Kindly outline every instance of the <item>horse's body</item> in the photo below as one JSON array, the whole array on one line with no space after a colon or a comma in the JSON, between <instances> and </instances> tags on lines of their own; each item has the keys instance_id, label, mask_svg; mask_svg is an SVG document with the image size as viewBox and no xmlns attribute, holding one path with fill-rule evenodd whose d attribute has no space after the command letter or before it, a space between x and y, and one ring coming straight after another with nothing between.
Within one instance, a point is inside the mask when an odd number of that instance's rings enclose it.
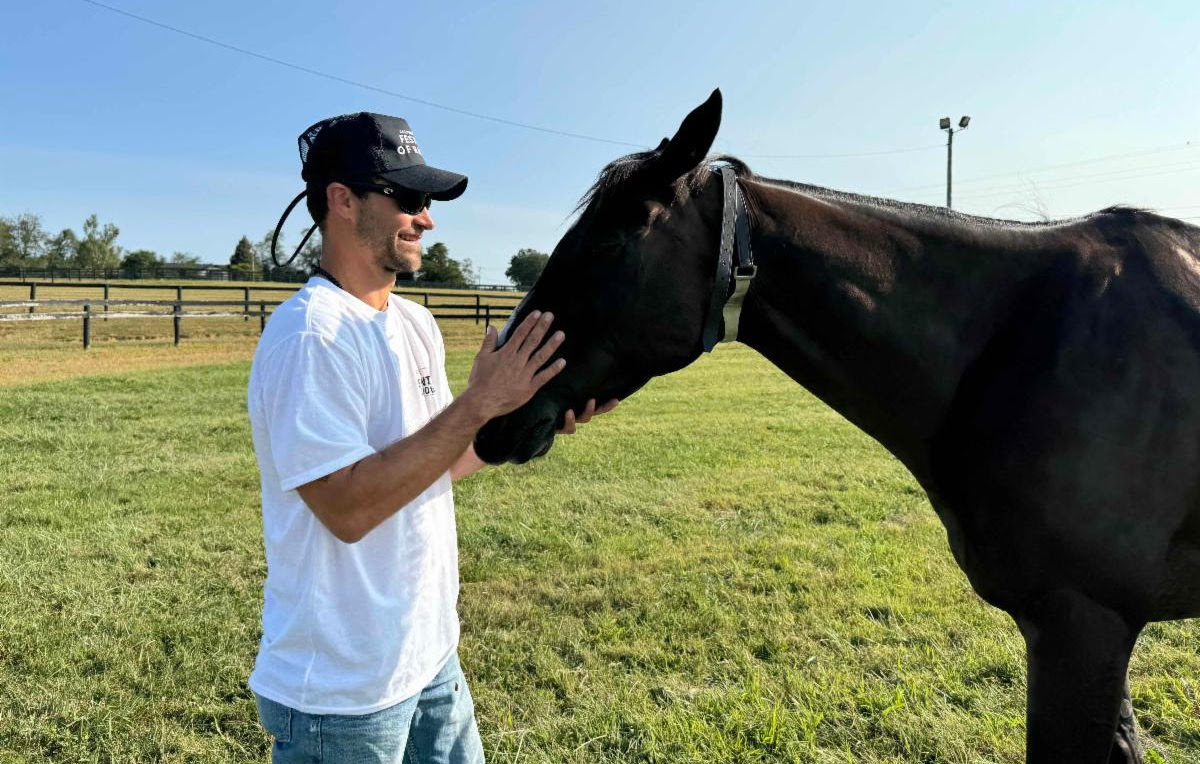
<instances>
[{"instance_id":1,"label":"horse's body","mask_svg":"<svg viewBox=\"0 0 1200 764\"><path fill-rule=\"evenodd\" d=\"M1118 207L1075 220L1043 224L1009 223L758 178L733 159L752 220L751 246L759 268L742 310L739 338L879 441L902 461L924 487L946 528L955 557L982 598L1013 615L1027 641L1029 662L1028 757L1033 762L1134 762L1140 759L1125 677L1133 642L1148 621L1200 616L1200 229L1146 212ZM714 270L722 201L719 180L700 163L719 125L719 95L691 114L675 138L651 152L611 165L520 311L553 309L568 337L568 369L524 408L487 426L475 444L483 458L521 460L544 452L564 411L586 399L628 394L650 378L695 360Z\"/></svg>"}]
</instances>

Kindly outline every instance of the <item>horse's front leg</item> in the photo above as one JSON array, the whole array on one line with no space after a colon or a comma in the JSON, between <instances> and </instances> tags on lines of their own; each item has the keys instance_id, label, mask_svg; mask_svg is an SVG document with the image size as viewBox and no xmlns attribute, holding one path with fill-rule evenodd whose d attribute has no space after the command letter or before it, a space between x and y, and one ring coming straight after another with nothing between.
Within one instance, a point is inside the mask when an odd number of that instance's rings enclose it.
<instances>
[{"instance_id":1,"label":"horse's front leg","mask_svg":"<svg viewBox=\"0 0 1200 764\"><path fill-rule=\"evenodd\" d=\"M1016 617L1028 646L1027 764L1140 764L1142 759L1130 708L1122 709L1127 697L1127 671L1130 655L1142 624L1129 624L1120 614L1073 590L1060 590L1048 594Z\"/></svg>"}]
</instances>

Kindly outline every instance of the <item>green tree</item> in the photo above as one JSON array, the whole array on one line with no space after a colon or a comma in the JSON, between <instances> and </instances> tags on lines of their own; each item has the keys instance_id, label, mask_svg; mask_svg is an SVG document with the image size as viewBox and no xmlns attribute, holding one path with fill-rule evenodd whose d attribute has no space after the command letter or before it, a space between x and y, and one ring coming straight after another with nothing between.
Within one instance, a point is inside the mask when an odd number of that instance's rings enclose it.
<instances>
[{"instance_id":1,"label":"green tree","mask_svg":"<svg viewBox=\"0 0 1200 764\"><path fill-rule=\"evenodd\" d=\"M438 242L429 246L422 255L422 264L417 275L417 280L426 282L437 283L459 288L467 286L467 282L460 263L449 256L448 248L444 243Z\"/></svg>"},{"instance_id":2,"label":"green tree","mask_svg":"<svg viewBox=\"0 0 1200 764\"><path fill-rule=\"evenodd\" d=\"M523 248L510 259L510 263L505 272L505 276L520 289L528 290L533 286L544 269L549 259L548 255L533 249Z\"/></svg>"},{"instance_id":3,"label":"green tree","mask_svg":"<svg viewBox=\"0 0 1200 764\"><path fill-rule=\"evenodd\" d=\"M306 274L311 275L319 264L322 256L322 242L320 230L316 229L305 243L290 268L302 270ZM305 228L298 232L298 238L302 238L309 229ZM283 256L290 256L290 251Z\"/></svg>"},{"instance_id":4,"label":"green tree","mask_svg":"<svg viewBox=\"0 0 1200 764\"><path fill-rule=\"evenodd\" d=\"M191 267L201 264L199 257L190 253L182 251L177 251L171 254L169 262L172 266Z\"/></svg>"},{"instance_id":5,"label":"green tree","mask_svg":"<svg viewBox=\"0 0 1200 764\"><path fill-rule=\"evenodd\" d=\"M39 267L43 265L48 236L42 228L39 216L29 213L25 213L17 216L9 221L12 248L13 260L10 264L19 267Z\"/></svg>"},{"instance_id":6,"label":"green tree","mask_svg":"<svg viewBox=\"0 0 1200 764\"><path fill-rule=\"evenodd\" d=\"M0 268L5 267L10 267L12 263L16 261L16 243L13 231L13 221L8 218L0 217Z\"/></svg>"},{"instance_id":7,"label":"green tree","mask_svg":"<svg viewBox=\"0 0 1200 764\"><path fill-rule=\"evenodd\" d=\"M116 243L120 228L112 224L100 225L97 215L93 214L85 221L82 231L83 235L76 248L76 255L73 265L85 269L104 269L115 268L119 265L121 249Z\"/></svg>"},{"instance_id":8,"label":"green tree","mask_svg":"<svg viewBox=\"0 0 1200 764\"><path fill-rule=\"evenodd\" d=\"M274 230L266 231L263 237L253 243L253 248L260 264L264 269L272 270L276 267L271 255L271 241ZM287 248L285 237L285 232L281 231L276 245L276 255L282 263L291 253Z\"/></svg>"},{"instance_id":9,"label":"green tree","mask_svg":"<svg viewBox=\"0 0 1200 764\"><path fill-rule=\"evenodd\" d=\"M150 250L140 249L125 254L121 262L121 268L126 278L139 278L153 274L155 267L163 263L156 253Z\"/></svg>"},{"instance_id":10,"label":"green tree","mask_svg":"<svg viewBox=\"0 0 1200 764\"><path fill-rule=\"evenodd\" d=\"M254 246L247 237L243 236L239 241L229 262L233 271L246 276L251 276L259 272L259 259Z\"/></svg>"},{"instance_id":11,"label":"green tree","mask_svg":"<svg viewBox=\"0 0 1200 764\"><path fill-rule=\"evenodd\" d=\"M41 267L44 263L46 248L49 238L42 228L40 219L37 215L26 213L9 218L0 218L0 267L9 268L22 268Z\"/></svg>"},{"instance_id":12,"label":"green tree","mask_svg":"<svg viewBox=\"0 0 1200 764\"><path fill-rule=\"evenodd\" d=\"M72 229L68 228L62 230L59 234L50 238L47 244L45 258L46 266L50 268L59 268L70 267L76 260L80 242L78 237Z\"/></svg>"},{"instance_id":13,"label":"green tree","mask_svg":"<svg viewBox=\"0 0 1200 764\"><path fill-rule=\"evenodd\" d=\"M475 286L479 284L480 278L479 270L472 261L468 258L461 261L461 268L465 282L469 286Z\"/></svg>"}]
</instances>

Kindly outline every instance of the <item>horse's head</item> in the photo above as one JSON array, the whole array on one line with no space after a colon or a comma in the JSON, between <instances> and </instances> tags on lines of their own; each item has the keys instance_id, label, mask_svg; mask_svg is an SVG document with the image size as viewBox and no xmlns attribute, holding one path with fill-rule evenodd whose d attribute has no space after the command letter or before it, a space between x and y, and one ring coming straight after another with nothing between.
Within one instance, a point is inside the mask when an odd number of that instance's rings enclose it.
<instances>
[{"instance_id":1,"label":"horse's head","mask_svg":"<svg viewBox=\"0 0 1200 764\"><path fill-rule=\"evenodd\" d=\"M500 340L533 309L555 314L554 327L567 335L558 355L566 359L566 368L518 410L488 422L477 435L474 449L485 462L524 462L548 451L568 409L580 410L593 397L599 405L613 398L625 399L653 377L674 371L695 360L702 351L702 329L715 277L722 199L720 177L701 166L720 125L721 95L716 91L684 119L674 137L665 140L654 150L624 157L606 167L580 205L582 212L554 250L540 278L502 330Z\"/></svg>"}]
</instances>

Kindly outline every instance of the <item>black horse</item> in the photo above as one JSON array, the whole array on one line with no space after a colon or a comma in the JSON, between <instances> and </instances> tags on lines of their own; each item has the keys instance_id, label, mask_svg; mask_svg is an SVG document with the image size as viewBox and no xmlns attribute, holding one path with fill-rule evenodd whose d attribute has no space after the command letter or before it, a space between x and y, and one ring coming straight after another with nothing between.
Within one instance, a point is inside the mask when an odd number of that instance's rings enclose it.
<instances>
[{"instance_id":1,"label":"black horse","mask_svg":"<svg viewBox=\"0 0 1200 764\"><path fill-rule=\"evenodd\" d=\"M566 369L521 409L487 424L475 441L476 452L488 462L521 461L546 453L568 407L629 396L652 377L683 368L702 353L714 288L723 303L732 282L716 276L726 197L717 164L735 172L749 223L743 237L759 269L745 296L737 336L889 449L918 479L946 527L953 554L980 596L1013 616L1027 642L1027 761L1099 764L1142 760L1126 682L1129 657L1139 632L1147 622L1200 616L1200 229L1147 211L1116 207L1077 219L1048 223L1006 222L758 177L734 157L705 158L720 125L720 91L685 118L676 135L653 150L619 159L605 168L513 321L533 310L552 311L565 335Z\"/></svg>"}]
</instances>

